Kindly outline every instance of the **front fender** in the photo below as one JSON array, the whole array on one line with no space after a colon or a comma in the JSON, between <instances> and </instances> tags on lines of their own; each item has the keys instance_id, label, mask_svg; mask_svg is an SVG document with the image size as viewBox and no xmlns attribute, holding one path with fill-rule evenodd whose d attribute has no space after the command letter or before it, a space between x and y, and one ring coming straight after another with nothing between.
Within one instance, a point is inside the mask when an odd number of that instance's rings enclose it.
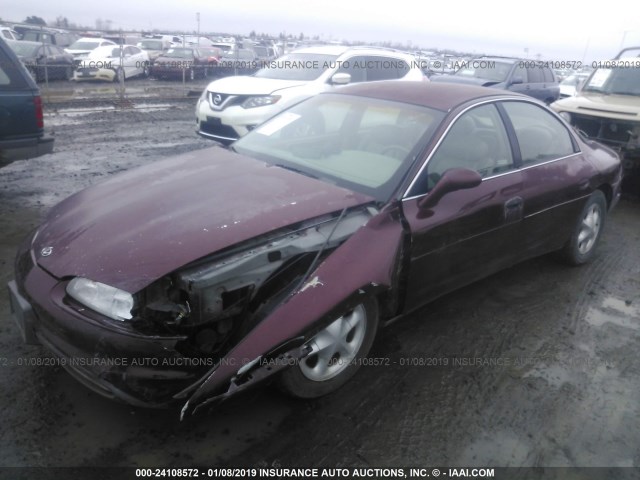
<instances>
[{"instance_id":1,"label":"front fender","mask_svg":"<svg viewBox=\"0 0 640 480\"><path fill-rule=\"evenodd\" d=\"M237 366L256 365L261 357L268 356L296 338L303 338L299 343L307 340L326 323L343 313L345 309L357 305L362 295L376 295L384 291L392 290L396 287L398 270L402 264L403 227L401 221L399 205L395 204L384 209L370 220L324 260L299 289L293 293L239 342L220 363L193 385L175 397L184 398L191 394L182 411L182 417L209 403L210 397L229 396L224 393L235 388L232 380L247 372L247 368ZM259 380L266 378L265 372L260 372ZM298 355L305 356L304 352L299 351Z\"/></svg>"}]
</instances>

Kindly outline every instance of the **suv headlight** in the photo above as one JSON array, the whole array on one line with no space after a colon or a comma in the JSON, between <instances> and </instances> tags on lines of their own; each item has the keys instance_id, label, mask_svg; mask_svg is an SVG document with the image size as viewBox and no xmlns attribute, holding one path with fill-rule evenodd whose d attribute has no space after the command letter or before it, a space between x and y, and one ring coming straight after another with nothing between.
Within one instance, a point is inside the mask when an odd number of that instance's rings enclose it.
<instances>
[{"instance_id":1,"label":"suv headlight","mask_svg":"<svg viewBox=\"0 0 640 480\"><path fill-rule=\"evenodd\" d=\"M253 108L265 106L275 104L280 100L281 96L275 95L270 95L266 96L259 96L251 97L245 100L241 105L244 108Z\"/></svg>"},{"instance_id":2,"label":"suv headlight","mask_svg":"<svg viewBox=\"0 0 640 480\"><path fill-rule=\"evenodd\" d=\"M110 318L119 321L124 321L132 319L131 311L134 306L134 301L133 297L130 293L102 283L92 281L88 279L80 277L76 277L70 281L66 288L67 293L73 298L87 307Z\"/></svg>"}]
</instances>

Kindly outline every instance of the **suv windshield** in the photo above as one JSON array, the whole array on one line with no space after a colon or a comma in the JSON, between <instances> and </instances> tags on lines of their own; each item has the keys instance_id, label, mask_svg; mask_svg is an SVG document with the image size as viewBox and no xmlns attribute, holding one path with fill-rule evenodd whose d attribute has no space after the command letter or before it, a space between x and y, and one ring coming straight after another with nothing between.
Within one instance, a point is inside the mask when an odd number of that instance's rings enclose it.
<instances>
[{"instance_id":1,"label":"suv windshield","mask_svg":"<svg viewBox=\"0 0 640 480\"><path fill-rule=\"evenodd\" d=\"M458 76L478 78L491 81L500 82L504 82L506 79L512 67L512 63L501 62L497 61L479 60L475 60L466 64L454 73Z\"/></svg>"},{"instance_id":2,"label":"suv windshield","mask_svg":"<svg viewBox=\"0 0 640 480\"><path fill-rule=\"evenodd\" d=\"M587 91L605 94L636 95L640 95L640 68L600 68L595 71L585 83L582 89L583 92Z\"/></svg>"},{"instance_id":3,"label":"suv windshield","mask_svg":"<svg viewBox=\"0 0 640 480\"><path fill-rule=\"evenodd\" d=\"M284 80L311 81L316 80L326 69L336 66L337 55L301 53L293 53L269 62L266 67L255 73L254 77Z\"/></svg>"},{"instance_id":4,"label":"suv windshield","mask_svg":"<svg viewBox=\"0 0 640 480\"><path fill-rule=\"evenodd\" d=\"M405 176L443 118L444 113L437 110L408 104L347 95L321 94L297 105L274 117L234 143L233 147L237 152L257 158L271 164L358 192L367 194L381 201L387 201Z\"/></svg>"}]
</instances>

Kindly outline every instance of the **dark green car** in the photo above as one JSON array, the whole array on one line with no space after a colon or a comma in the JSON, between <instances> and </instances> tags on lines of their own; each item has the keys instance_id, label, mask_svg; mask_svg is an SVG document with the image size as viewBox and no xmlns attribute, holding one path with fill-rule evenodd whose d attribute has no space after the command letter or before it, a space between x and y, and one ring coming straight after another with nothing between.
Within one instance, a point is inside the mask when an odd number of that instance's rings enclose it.
<instances>
[{"instance_id":1,"label":"dark green car","mask_svg":"<svg viewBox=\"0 0 640 480\"><path fill-rule=\"evenodd\" d=\"M52 137L45 135L44 128L42 102L38 87L31 76L4 40L0 39L0 166L12 161L36 157L52 152L54 141Z\"/></svg>"}]
</instances>

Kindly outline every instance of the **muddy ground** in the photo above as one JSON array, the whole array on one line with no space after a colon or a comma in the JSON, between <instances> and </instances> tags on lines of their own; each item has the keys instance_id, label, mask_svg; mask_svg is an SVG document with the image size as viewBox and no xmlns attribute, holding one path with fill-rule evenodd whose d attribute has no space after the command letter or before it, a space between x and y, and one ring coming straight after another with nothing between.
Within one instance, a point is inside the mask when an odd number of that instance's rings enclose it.
<instances>
[{"instance_id":1,"label":"muddy ground","mask_svg":"<svg viewBox=\"0 0 640 480\"><path fill-rule=\"evenodd\" d=\"M180 423L177 410L162 411L138 409L108 401L85 389L59 367L17 366L17 360L49 357L42 348L23 345L10 316L5 293L0 298L0 466L205 466L228 465L330 467L389 466L640 466L640 204L624 200L610 217L596 260L586 267L568 268L547 257L530 261L443 298L384 330L374 347L373 357L387 359L384 366L366 367L338 393L316 401L295 401L268 387L253 391L215 410ZM174 154L213 145L194 134L193 98L180 101L135 102L135 108L103 111L81 110L75 105L48 107L45 125L56 132L55 154L0 168L0 284L12 279L12 262L18 242L38 223L47 209L66 196L115 173Z\"/></svg>"}]
</instances>

